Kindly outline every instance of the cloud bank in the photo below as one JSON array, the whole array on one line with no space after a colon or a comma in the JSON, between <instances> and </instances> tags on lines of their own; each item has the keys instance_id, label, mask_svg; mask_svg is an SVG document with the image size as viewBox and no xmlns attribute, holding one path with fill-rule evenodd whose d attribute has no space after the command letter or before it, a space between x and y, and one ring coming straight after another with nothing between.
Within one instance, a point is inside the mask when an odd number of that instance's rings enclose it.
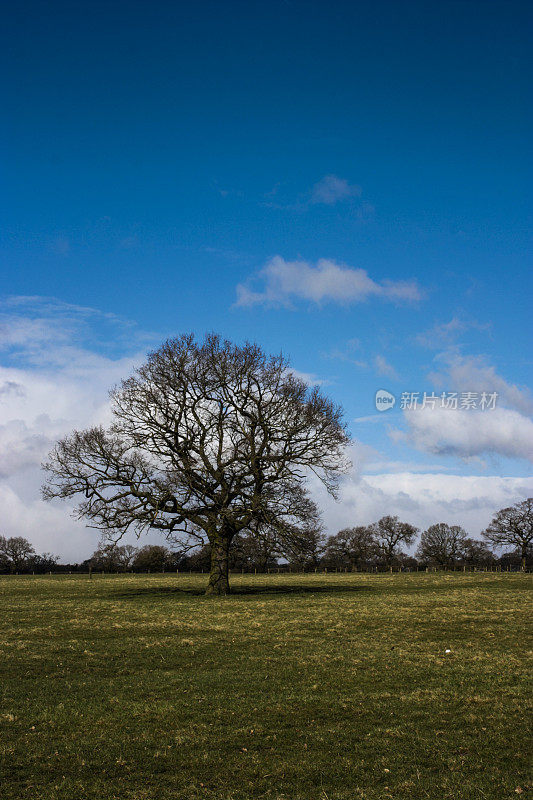
<instances>
[{"instance_id":1,"label":"cloud bank","mask_svg":"<svg viewBox=\"0 0 533 800\"><path fill-rule=\"evenodd\" d=\"M486 476L467 476L443 473L423 473L410 471L367 475L354 472L344 480L338 504L334 501L318 486L314 487L314 491L324 512L324 519L329 531L334 532L344 527L370 523L385 515L397 515L403 520L423 529L436 522L440 521L463 526L473 538L478 538L481 532L490 522L496 510L521 500L533 494L533 478Z\"/></svg>"},{"instance_id":2,"label":"cloud bank","mask_svg":"<svg viewBox=\"0 0 533 800\"><path fill-rule=\"evenodd\" d=\"M467 459L480 456L497 454L510 458L518 458L533 461L533 421L515 410L502 408L486 411L480 411L442 408L418 408L404 411L405 418L408 428L407 432L397 432L393 435L396 441L406 441L419 450L440 455L451 455Z\"/></svg>"},{"instance_id":3,"label":"cloud bank","mask_svg":"<svg viewBox=\"0 0 533 800\"><path fill-rule=\"evenodd\" d=\"M96 546L98 535L70 517L71 508L64 504L47 504L40 499L40 487L43 481L40 464L57 439L73 429L108 423L110 418L108 390L127 375L144 357L143 344L148 339L128 322L92 309L78 307L43 298L12 298L0 306L0 349L4 356L4 364L0 366L0 505L2 512L0 535L11 536L19 535L30 539L38 551L52 551L68 559L76 560L87 557ZM97 353L92 348L101 336L108 336L115 349L131 351L126 355Z\"/></svg>"}]
</instances>

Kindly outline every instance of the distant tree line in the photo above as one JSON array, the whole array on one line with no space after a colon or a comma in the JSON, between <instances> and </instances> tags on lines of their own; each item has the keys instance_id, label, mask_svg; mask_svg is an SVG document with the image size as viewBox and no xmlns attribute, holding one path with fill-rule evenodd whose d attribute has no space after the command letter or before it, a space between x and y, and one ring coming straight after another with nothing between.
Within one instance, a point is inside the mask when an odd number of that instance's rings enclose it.
<instances>
[{"instance_id":1,"label":"distant tree line","mask_svg":"<svg viewBox=\"0 0 533 800\"><path fill-rule=\"evenodd\" d=\"M491 523L482 533L483 541L470 538L464 528L439 522L420 532L416 527L393 516L385 516L370 525L344 528L334 535L325 536L318 516L311 506L307 524L288 536L284 535L283 529L263 526L260 531L243 532L237 535L229 559L229 570L266 572L278 568L306 571L318 569L355 571L392 568L397 569L475 567L525 568L533 566L533 498L498 511ZM51 571L155 572L176 571L209 572L212 562L211 544L207 544L187 552L175 552L162 545L106 545L96 550L90 558L79 564L59 564L59 559L47 553L38 556L31 544L22 537L0 538L0 573L41 573ZM502 555L497 555L488 545L511 548ZM405 548L413 546L420 535L414 555L405 552Z\"/></svg>"},{"instance_id":2,"label":"distant tree line","mask_svg":"<svg viewBox=\"0 0 533 800\"><path fill-rule=\"evenodd\" d=\"M55 569L59 559L55 556L49 553L37 554L30 542L23 537L15 537L7 538L0 535L0 573L37 572L46 572Z\"/></svg>"}]
</instances>

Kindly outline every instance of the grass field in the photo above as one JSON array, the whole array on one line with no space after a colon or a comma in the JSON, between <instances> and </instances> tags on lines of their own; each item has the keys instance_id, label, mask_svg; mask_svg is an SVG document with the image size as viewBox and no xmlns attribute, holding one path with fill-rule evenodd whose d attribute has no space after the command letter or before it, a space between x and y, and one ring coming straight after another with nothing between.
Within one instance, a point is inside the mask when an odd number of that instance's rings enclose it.
<instances>
[{"instance_id":1,"label":"grass field","mask_svg":"<svg viewBox=\"0 0 533 800\"><path fill-rule=\"evenodd\" d=\"M527 665L531 616L530 576L518 574L445 574L275 576L233 577L234 595L221 599L202 597L206 576L149 575L0 577L0 723L2 800L14 798L81 800L199 800L347 800L387 798L492 798L501 800L530 792Z\"/></svg>"}]
</instances>

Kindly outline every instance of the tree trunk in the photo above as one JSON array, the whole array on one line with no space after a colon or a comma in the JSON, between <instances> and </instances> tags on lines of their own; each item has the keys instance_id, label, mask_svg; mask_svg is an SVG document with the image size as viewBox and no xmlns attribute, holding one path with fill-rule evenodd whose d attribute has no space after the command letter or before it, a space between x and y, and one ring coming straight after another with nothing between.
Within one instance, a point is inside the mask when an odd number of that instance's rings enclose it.
<instances>
[{"instance_id":1,"label":"tree trunk","mask_svg":"<svg viewBox=\"0 0 533 800\"><path fill-rule=\"evenodd\" d=\"M225 536L218 536L211 544L211 552L210 575L208 585L206 591L206 595L225 595L229 593L229 546L232 538Z\"/></svg>"},{"instance_id":2,"label":"tree trunk","mask_svg":"<svg viewBox=\"0 0 533 800\"><path fill-rule=\"evenodd\" d=\"M521 553L521 571L525 571L526 567L527 547L523 545Z\"/></svg>"}]
</instances>

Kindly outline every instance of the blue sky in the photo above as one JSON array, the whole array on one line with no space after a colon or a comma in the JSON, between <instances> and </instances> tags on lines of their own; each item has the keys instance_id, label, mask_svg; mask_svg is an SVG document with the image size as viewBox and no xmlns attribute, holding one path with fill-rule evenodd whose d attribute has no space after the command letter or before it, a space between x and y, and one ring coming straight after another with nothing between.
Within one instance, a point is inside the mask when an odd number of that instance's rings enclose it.
<instances>
[{"instance_id":1,"label":"blue sky","mask_svg":"<svg viewBox=\"0 0 533 800\"><path fill-rule=\"evenodd\" d=\"M339 506L323 498L328 528L395 512L422 526L429 521L430 503L448 521L466 524L476 536L497 508L531 492L529 455L533 449L531 385L531 62L532 6L523 1L329 3L287 1L267 3L22 3L5 10L0 57L7 80L3 82L1 288L0 450L6 448L1 489L9 533L20 533L48 513L39 545L74 554L91 545L58 508L43 510L38 495L38 462L55 435L106 416L105 390L165 336L215 330L233 340L255 339L269 351L285 351L294 367L342 403L355 440L354 473ZM381 388L391 391L497 391L497 410L447 414L439 410L375 412L374 395Z\"/></svg>"}]
</instances>

